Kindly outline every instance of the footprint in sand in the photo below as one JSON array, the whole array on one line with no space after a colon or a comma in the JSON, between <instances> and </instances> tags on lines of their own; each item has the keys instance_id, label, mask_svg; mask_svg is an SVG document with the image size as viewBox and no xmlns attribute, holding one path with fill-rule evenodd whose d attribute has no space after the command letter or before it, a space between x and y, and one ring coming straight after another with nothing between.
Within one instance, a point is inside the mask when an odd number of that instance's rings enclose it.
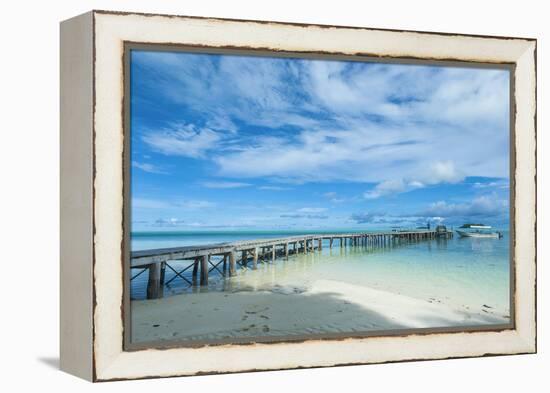
<instances>
[{"instance_id":1,"label":"footprint in sand","mask_svg":"<svg viewBox=\"0 0 550 393\"><path fill-rule=\"evenodd\" d=\"M248 314L257 314L269 310L269 307L265 307L265 308L258 310L245 310L245 313ZM256 308L254 305L252 308Z\"/></svg>"}]
</instances>

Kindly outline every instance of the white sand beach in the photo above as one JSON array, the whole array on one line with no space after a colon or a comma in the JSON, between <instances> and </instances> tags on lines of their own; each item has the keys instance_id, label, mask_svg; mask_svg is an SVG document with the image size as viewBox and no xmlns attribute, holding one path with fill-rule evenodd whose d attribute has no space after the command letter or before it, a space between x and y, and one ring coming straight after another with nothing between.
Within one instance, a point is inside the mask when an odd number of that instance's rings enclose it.
<instances>
[{"instance_id":1,"label":"white sand beach","mask_svg":"<svg viewBox=\"0 0 550 393\"><path fill-rule=\"evenodd\" d=\"M376 331L390 329L446 327L477 325L502 324L509 322L509 317L496 311L488 305L472 308L466 306L456 309L435 298L421 299L339 281L322 279L315 281L306 289L289 286L277 286L270 291L208 292L182 294L161 299L132 301L132 339L134 343L162 340L211 340L242 337L279 336Z\"/></svg>"}]
</instances>

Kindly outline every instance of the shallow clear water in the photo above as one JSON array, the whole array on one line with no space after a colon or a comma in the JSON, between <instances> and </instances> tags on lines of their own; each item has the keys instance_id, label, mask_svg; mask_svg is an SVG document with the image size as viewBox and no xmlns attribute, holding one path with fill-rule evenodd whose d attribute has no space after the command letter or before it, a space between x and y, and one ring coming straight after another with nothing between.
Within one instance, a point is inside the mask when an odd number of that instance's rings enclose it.
<instances>
[{"instance_id":1,"label":"shallow clear water","mask_svg":"<svg viewBox=\"0 0 550 393\"><path fill-rule=\"evenodd\" d=\"M426 300L445 303L458 308L481 310L484 305L490 307L497 313L504 316L509 314L509 235L503 231L504 237L500 239L453 238L413 242L385 248L375 247L341 247L336 240L331 250L328 246L328 240L324 240L322 252L292 255L286 260L278 257L274 263L260 263L257 270L239 268L236 277L225 278L215 270L211 272L208 289L193 287L178 277L165 288L165 295L199 291L241 291L258 290L281 291L306 291L315 280L327 279L360 285ZM295 235L299 232L238 232L143 234L131 237L133 250L203 244L238 240L288 236ZM144 299L147 282L147 271L132 280L131 293L132 299ZM178 271L189 265L190 261L178 262L174 261L169 264ZM175 274L167 268L166 281L170 280ZM191 281L191 268L183 274ZM134 269L131 273L136 274L140 270Z\"/></svg>"}]
</instances>

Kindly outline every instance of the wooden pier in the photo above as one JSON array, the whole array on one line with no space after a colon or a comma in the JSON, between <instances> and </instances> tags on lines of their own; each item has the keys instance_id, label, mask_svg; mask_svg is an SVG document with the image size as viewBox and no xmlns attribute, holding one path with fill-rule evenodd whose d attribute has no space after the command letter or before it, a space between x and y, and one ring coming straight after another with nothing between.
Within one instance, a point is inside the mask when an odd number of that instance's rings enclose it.
<instances>
[{"instance_id":1,"label":"wooden pier","mask_svg":"<svg viewBox=\"0 0 550 393\"><path fill-rule=\"evenodd\" d=\"M453 231L429 230L378 232L342 234L318 234L279 238L253 240L197 246L191 246L137 251L131 252L130 269L137 269L141 271L130 278L132 280L147 270L149 273L147 291L147 299L162 298L164 287L178 277L192 285L208 286L209 272L216 270L223 275L235 276L238 267L256 269L259 262L273 262L279 257L288 258L290 254L307 253L322 250L324 241L329 248L350 246L355 247L391 247L412 242L424 241L439 238L447 239L453 237ZM168 262L187 260L191 263L179 272L173 268ZM170 280L165 281L165 275L167 268L175 274ZM182 273L192 268L192 281L188 280ZM214 262L212 257L220 257Z\"/></svg>"}]
</instances>

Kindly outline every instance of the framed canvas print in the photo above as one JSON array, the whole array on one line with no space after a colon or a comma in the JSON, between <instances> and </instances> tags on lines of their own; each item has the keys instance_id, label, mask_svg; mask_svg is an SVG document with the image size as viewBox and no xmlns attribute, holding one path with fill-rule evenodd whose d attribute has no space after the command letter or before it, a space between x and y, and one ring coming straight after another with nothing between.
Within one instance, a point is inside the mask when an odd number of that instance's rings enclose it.
<instances>
[{"instance_id":1,"label":"framed canvas print","mask_svg":"<svg viewBox=\"0 0 550 393\"><path fill-rule=\"evenodd\" d=\"M67 372L95 381L513 354L536 352L536 40L451 34L94 11L61 23L61 368Z\"/></svg>"}]
</instances>

